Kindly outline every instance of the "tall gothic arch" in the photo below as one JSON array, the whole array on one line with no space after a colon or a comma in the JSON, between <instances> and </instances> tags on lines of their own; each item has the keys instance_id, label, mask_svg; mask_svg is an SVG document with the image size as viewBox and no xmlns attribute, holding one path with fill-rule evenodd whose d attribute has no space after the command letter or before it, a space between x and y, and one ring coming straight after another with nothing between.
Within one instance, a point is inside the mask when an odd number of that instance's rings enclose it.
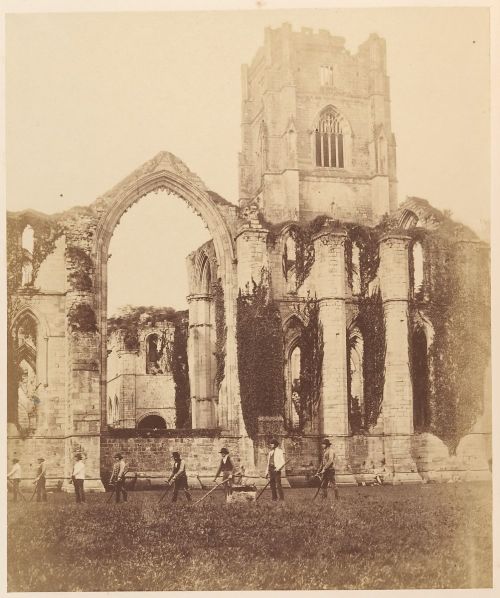
<instances>
[{"instance_id":1,"label":"tall gothic arch","mask_svg":"<svg viewBox=\"0 0 500 598\"><path fill-rule=\"evenodd\" d=\"M231 234L227 223L211 194L205 187L202 181L187 168L178 158L167 152L162 152L131 174L98 201L104 201L105 206L98 223L93 248L93 255L96 266L96 294L99 334L99 360L101 408L101 426L106 426L106 388L107 291L107 267L109 244L115 228L123 214L134 204L149 193L164 190L181 198L202 218L212 236L218 265L218 273L224 287L224 302L227 330L226 353L226 373L224 398L219 411L225 415L219 422L220 427L237 432L244 430L239 403L239 388L237 374L237 364L235 326L236 294L235 253Z\"/></svg>"}]
</instances>

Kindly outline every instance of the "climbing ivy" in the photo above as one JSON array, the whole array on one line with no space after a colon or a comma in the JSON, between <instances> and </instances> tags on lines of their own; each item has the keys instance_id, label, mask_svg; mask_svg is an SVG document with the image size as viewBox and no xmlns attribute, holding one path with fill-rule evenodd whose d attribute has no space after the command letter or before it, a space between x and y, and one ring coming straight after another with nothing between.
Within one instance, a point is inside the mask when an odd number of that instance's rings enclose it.
<instances>
[{"instance_id":1,"label":"climbing ivy","mask_svg":"<svg viewBox=\"0 0 500 598\"><path fill-rule=\"evenodd\" d=\"M225 366L226 346L227 330L225 317L224 296L222 284L219 278L212 286L212 292L215 311L215 329L216 333L215 352L216 364L215 387L218 391L220 387L225 374Z\"/></svg>"},{"instance_id":2,"label":"climbing ivy","mask_svg":"<svg viewBox=\"0 0 500 598\"><path fill-rule=\"evenodd\" d=\"M238 351L238 369L240 385L241 406L243 418L247 432L251 438L255 438L258 431L258 416L281 415L285 397L284 392L283 369L284 357L282 323L278 307L269 297L268 284L264 275L259 283L252 281L252 287L245 293L240 292L237 299L237 328L236 332Z\"/></svg>"},{"instance_id":3,"label":"climbing ivy","mask_svg":"<svg viewBox=\"0 0 500 598\"><path fill-rule=\"evenodd\" d=\"M92 277L94 272L94 266L91 257L81 248L74 246L68 246L66 249L66 258L70 265L70 270L68 276L68 282L72 290L79 291L91 291L93 287Z\"/></svg>"},{"instance_id":4,"label":"climbing ivy","mask_svg":"<svg viewBox=\"0 0 500 598\"><path fill-rule=\"evenodd\" d=\"M317 299L308 297L304 307L304 314L308 323L303 330L300 341L301 359L300 387L295 407L299 416L299 429L303 430L306 424L312 422L317 414L321 398L322 372L324 351L323 328L319 318L319 303Z\"/></svg>"},{"instance_id":5,"label":"climbing ivy","mask_svg":"<svg viewBox=\"0 0 500 598\"><path fill-rule=\"evenodd\" d=\"M490 357L490 297L489 252L487 247L479 243L462 243L451 231L455 230L445 223L443 227L417 237L422 243L424 255L424 280L422 292L411 300L410 307L413 319L419 310L431 323L434 331L433 342L429 349L429 403L430 421L429 430L443 440L453 454L462 436L470 432L483 409L484 377L485 369Z\"/></svg>"},{"instance_id":6,"label":"climbing ivy","mask_svg":"<svg viewBox=\"0 0 500 598\"><path fill-rule=\"evenodd\" d=\"M68 323L71 331L76 332L89 333L97 331L97 325L95 311L89 303L83 302L77 302L68 310Z\"/></svg>"},{"instance_id":7,"label":"climbing ivy","mask_svg":"<svg viewBox=\"0 0 500 598\"><path fill-rule=\"evenodd\" d=\"M383 394L385 375L386 335L384 310L380 291L376 290L370 295L360 298L358 306L359 311L356 322L363 338L363 364L364 412L361 417L359 413L360 405L355 404L351 398L350 421L353 433L356 428L368 430L376 425L382 408Z\"/></svg>"}]
</instances>

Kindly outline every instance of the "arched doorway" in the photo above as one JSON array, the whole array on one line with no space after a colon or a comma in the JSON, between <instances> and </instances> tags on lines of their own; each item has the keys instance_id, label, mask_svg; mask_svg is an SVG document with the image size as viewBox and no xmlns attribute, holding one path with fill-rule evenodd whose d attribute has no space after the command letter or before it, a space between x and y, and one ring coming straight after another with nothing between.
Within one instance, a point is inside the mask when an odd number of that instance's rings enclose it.
<instances>
[{"instance_id":1,"label":"arched doorway","mask_svg":"<svg viewBox=\"0 0 500 598\"><path fill-rule=\"evenodd\" d=\"M218 265L218 274L224 289L224 307L227 333L225 352L226 360L225 375L219 395L217 427L237 432L244 430L240 412L237 367L235 329L235 302L236 298L235 259L232 236L226 221L213 198L213 194L206 189L204 185L178 158L167 152L162 152L124 180L101 199L106 204L98 223L93 249L93 255L96 267L96 293L98 321L100 333L99 344L101 426L106 427L107 339L107 273L109 245L113 232L121 217L131 206L150 193L164 190L183 199L202 219L206 225L212 238Z\"/></svg>"},{"instance_id":2,"label":"arched doorway","mask_svg":"<svg viewBox=\"0 0 500 598\"><path fill-rule=\"evenodd\" d=\"M139 421L138 425L138 429L146 430L165 429L167 428L165 420L161 417L157 415L148 415Z\"/></svg>"}]
</instances>

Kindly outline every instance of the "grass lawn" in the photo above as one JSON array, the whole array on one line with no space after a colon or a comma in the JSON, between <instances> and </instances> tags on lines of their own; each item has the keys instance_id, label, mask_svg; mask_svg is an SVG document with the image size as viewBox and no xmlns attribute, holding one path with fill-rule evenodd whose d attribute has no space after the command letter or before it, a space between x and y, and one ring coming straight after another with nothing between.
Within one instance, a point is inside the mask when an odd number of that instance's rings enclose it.
<instances>
[{"instance_id":1,"label":"grass lawn","mask_svg":"<svg viewBox=\"0 0 500 598\"><path fill-rule=\"evenodd\" d=\"M459 483L409 486L357 487L340 488L340 500L335 502L332 491L326 501L311 501L315 488L288 490L285 503L271 503L268 490L257 503L225 505L218 490L197 506L186 504L182 495L177 504L158 503L160 492L130 492L128 504L106 504L109 494L90 494L85 505L75 505L73 496L61 493L49 494L49 503L9 503L8 522L8 591L212 590L454 588L482 588L492 586L491 483ZM194 499L203 495L202 491L193 491Z\"/></svg>"}]
</instances>

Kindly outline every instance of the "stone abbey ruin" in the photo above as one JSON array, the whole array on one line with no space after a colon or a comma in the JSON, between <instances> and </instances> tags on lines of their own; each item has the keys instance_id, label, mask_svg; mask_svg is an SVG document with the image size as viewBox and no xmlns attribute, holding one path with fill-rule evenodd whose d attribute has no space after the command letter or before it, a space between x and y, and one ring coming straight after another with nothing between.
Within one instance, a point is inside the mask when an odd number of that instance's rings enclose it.
<instances>
[{"instance_id":1,"label":"stone abbey ruin","mask_svg":"<svg viewBox=\"0 0 500 598\"><path fill-rule=\"evenodd\" d=\"M489 479L491 462L490 285L489 246L468 229L417 197L398 204L395 137L391 125L390 96L384 39L372 34L354 54L345 49L343 37L285 26L265 31L265 42L249 65L242 68L242 136L239 202L231 203L212 191L177 157L163 150L90 205L50 216L29 210L7 214L8 281L8 456L19 458L24 472L34 471L38 455L46 457L49 485L67 487L74 455L81 451L86 461L89 488L103 490L101 478L110 468L114 452L123 451L133 472L144 476L165 474L172 449L185 455L191 475L213 472L223 445L248 472L262 471L269 436L280 437L288 461L285 472L296 481L316 470L322 437L330 437L336 450L338 482L358 484L380 474L386 483ZM189 291L187 312L139 309L112 319L107 312L108 246L121 216L145 195L162 190L181 198L204 220L212 239L187 256Z\"/></svg>"}]
</instances>

